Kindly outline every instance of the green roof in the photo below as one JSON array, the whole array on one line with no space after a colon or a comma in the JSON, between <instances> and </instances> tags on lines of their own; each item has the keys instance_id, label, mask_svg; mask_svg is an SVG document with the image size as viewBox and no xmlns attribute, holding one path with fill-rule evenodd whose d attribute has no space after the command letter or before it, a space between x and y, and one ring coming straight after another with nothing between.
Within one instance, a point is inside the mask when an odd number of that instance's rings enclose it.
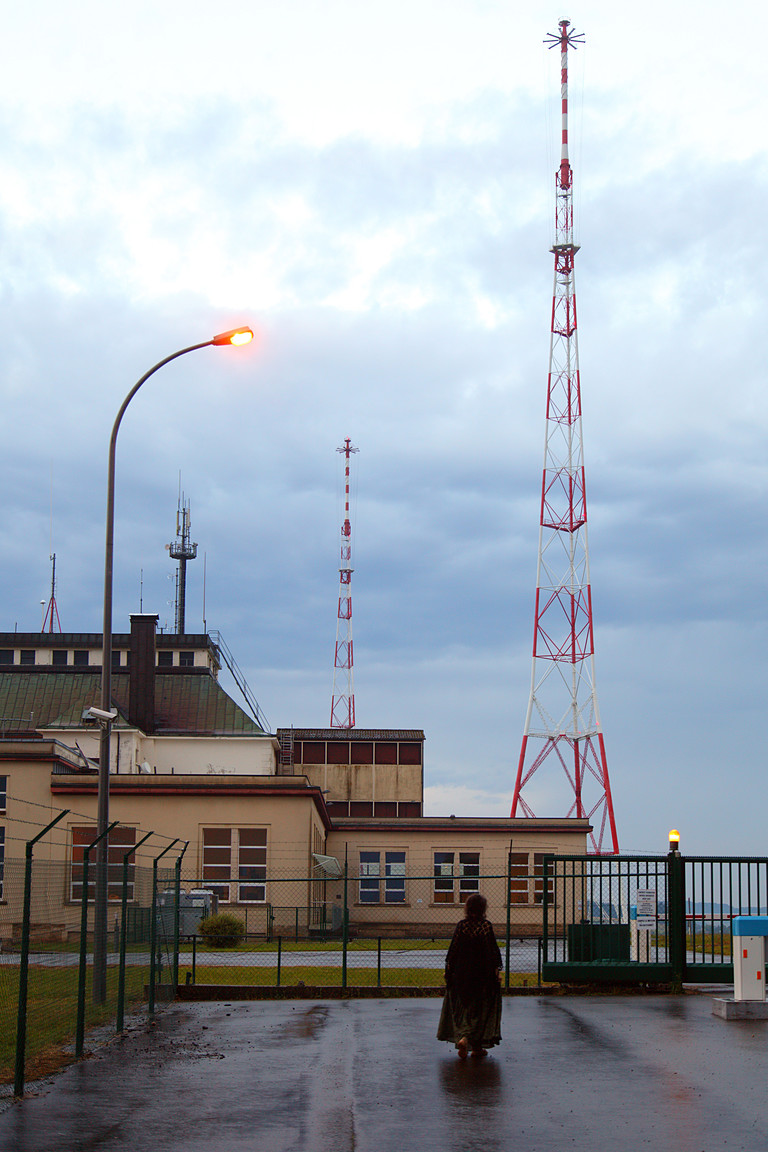
<instances>
[{"instance_id":1,"label":"green roof","mask_svg":"<svg viewBox=\"0 0 768 1152\"><path fill-rule=\"evenodd\" d=\"M43 728L82 728L82 711L98 703L100 694L100 671L29 669L0 672L0 733L31 731ZM264 734L262 728L222 690L218 683L208 672L191 669L165 673L158 671L155 676L155 734L196 735L232 735L255 736ZM120 727L128 727L129 673L112 673L112 702L120 714L115 724Z\"/></svg>"}]
</instances>

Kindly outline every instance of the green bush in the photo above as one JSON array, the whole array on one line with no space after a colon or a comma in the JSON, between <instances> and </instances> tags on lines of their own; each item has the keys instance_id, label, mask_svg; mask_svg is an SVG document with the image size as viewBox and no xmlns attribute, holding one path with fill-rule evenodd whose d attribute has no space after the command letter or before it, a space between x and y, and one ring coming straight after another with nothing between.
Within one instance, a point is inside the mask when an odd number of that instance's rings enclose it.
<instances>
[{"instance_id":1,"label":"green bush","mask_svg":"<svg viewBox=\"0 0 768 1152\"><path fill-rule=\"evenodd\" d=\"M245 924L234 914L225 912L214 915L202 920L199 926L198 931L208 945L219 948L236 947L245 937Z\"/></svg>"}]
</instances>

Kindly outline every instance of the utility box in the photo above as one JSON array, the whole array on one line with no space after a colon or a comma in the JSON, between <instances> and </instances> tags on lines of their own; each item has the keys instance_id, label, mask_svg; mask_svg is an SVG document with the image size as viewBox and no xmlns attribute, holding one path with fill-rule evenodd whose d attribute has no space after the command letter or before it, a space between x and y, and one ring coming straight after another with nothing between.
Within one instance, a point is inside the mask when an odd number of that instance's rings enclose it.
<instances>
[{"instance_id":1,"label":"utility box","mask_svg":"<svg viewBox=\"0 0 768 1152\"><path fill-rule=\"evenodd\" d=\"M768 916L737 916L732 919L732 946L734 973L734 1000L766 1002L765 981L766 949L766 939L768 935Z\"/></svg>"},{"instance_id":2,"label":"utility box","mask_svg":"<svg viewBox=\"0 0 768 1152\"><path fill-rule=\"evenodd\" d=\"M218 895L210 889L196 888L189 891L188 895L189 903L189 907L196 909L196 917L195 926L203 919L218 913Z\"/></svg>"},{"instance_id":3,"label":"utility box","mask_svg":"<svg viewBox=\"0 0 768 1152\"><path fill-rule=\"evenodd\" d=\"M188 893L182 890L179 893L179 932L182 937L197 934L200 922L218 911L218 896L209 889L193 889ZM158 930L162 937L173 937L175 928L175 913L176 893L175 889L169 889L159 894L157 902Z\"/></svg>"}]
</instances>

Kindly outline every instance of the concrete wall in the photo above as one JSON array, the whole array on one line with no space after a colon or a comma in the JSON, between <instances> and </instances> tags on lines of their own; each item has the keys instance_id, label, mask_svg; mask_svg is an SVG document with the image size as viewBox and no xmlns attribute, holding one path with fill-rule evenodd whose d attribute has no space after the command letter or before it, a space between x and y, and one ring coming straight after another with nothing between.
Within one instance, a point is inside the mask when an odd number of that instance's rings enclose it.
<instances>
[{"instance_id":1,"label":"concrete wall","mask_svg":"<svg viewBox=\"0 0 768 1152\"><path fill-rule=\"evenodd\" d=\"M325 792L328 801L422 801L423 789L423 770L421 765L325 764L321 765L304 764L299 768L311 782Z\"/></svg>"},{"instance_id":2,"label":"concrete wall","mask_svg":"<svg viewBox=\"0 0 768 1152\"><path fill-rule=\"evenodd\" d=\"M273 775L275 771L275 740L270 736L146 736L135 729L126 730L115 728L112 733L111 754L111 773L118 774L138 773L140 765L146 762L158 774ZM99 756L99 730L90 727L76 730L44 729L46 736L72 745L76 739L86 756L95 758Z\"/></svg>"}]
</instances>

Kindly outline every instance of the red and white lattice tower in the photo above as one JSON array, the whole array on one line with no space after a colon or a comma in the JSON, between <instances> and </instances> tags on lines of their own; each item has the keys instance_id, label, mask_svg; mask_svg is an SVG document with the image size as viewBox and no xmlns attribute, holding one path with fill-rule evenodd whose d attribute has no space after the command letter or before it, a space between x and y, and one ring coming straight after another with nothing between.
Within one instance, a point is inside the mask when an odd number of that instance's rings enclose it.
<instances>
[{"instance_id":1,"label":"red and white lattice tower","mask_svg":"<svg viewBox=\"0 0 768 1152\"><path fill-rule=\"evenodd\" d=\"M335 650L334 675L330 727L350 729L355 727L355 708L353 684L353 653L351 581L352 534L349 511L350 497L350 456L358 452L358 448L352 446L350 439L346 438L343 445L336 450L345 455L345 517L341 529L340 570L337 628Z\"/></svg>"},{"instance_id":2,"label":"red and white lattice tower","mask_svg":"<svg viewBox=\"0 0 768 1152\"><path fill-rule=\"evenodd\" d=\"M558 34L549 34L545 43L561 48L562 146L560 164L555 177L556 205L554 255L554 282L546 418L546 435L542 489L531 687L511 812L512 817L535 815L523 794L537 771L545 766L556 769L570 805L567 816L591 820L591 848L594 853L619 852L604 743L595 688L593 623L587 533L587 519L574 270L577 247L573 238L573 176L568 153L568 47L583 43L583 36L569 31L569 21L561 20Z\"/></svg>"}]
</instances>

